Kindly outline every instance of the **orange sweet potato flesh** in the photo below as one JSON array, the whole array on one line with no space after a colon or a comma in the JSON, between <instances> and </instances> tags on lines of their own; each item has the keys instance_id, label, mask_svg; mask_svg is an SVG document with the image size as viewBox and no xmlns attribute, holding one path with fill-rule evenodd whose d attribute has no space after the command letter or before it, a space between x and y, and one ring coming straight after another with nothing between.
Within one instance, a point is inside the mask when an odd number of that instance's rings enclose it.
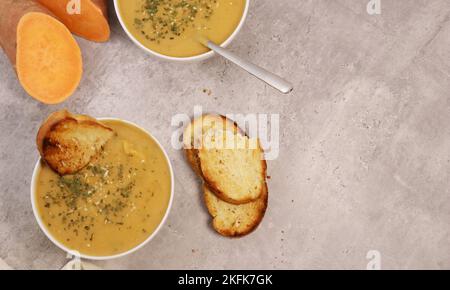
<instances>
[{"instance_id":1,"label":"orange sweet potato flesh","mask_svg":"<svg viewBox=\"0 0 450 290\"><path fill-rule=\"evenodd\" d=\"M82 76L82 60L80 48L68 29L60 22L46 9L34 1L26 0L0 0L0 44L16 70L20 82L25 91L34 98L46 104L57 104L67 99L77 88Z\"/></svg>"},{"instance_id":2,"label":"orange sweet potato flesh","mask_svg":"<svg viewBox=\"0 0 450 290\"><path fill-rule=\"evenodd\" d=\"M71 4L70 0L36 0L41 4L47 8L53 13L68 27L70 31L86 39L97 42L104 42L110 39L110 29L108 21L108 17L107 0L80 0L80 14L68 14L67 6Z\"/></svg>"}]
</instances>

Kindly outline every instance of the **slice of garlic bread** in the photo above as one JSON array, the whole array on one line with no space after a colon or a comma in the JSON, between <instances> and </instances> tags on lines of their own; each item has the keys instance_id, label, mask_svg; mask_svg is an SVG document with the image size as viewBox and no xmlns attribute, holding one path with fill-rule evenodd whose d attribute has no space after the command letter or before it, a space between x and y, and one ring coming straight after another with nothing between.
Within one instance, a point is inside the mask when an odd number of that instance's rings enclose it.
<instances>
[{"instance_id":1,"label":"slice of garlic bread","mask_svg":"<svg viewBox=\"0 0 450 290\"><path fill-rule=\"evenodd\" d=\"M262 195L255 201L240 205L231 204L221 200L205 185L203 186L205 203L208 210L213 219L212 224L213 228L220 234L227 237L240 237L248 234L255 230L261 222L264 216L268 203L268 193L267 186L265 183Z\"/></svg>"},{"instance_id":2,"label":"slice of garlic bread","mask_svg":"<svg viewBox=\"0 0 450 290\"><path fill-rule=\"evenodd\" d=\"M204 134L211 129L220 130L230 130L237 134L237 133L242 134L242 133L237 124L226 118L225 116L212 114L208 114L200 117L191 122L185 129L183 135L183 143L185 151L186 157L194 171L201 177L200 167L198 157L198 150L201 146L202 139Z\"/></svg>"},{"instance_id":3,"label":"slice of garlic bread","mask_svg":"<svg viewBox=\"0 0 450 290\"><path fill-rule=\"evenodd\" d=\"M71 114L69 111L63 110L51 114L41 127L38 133L36 142L41 156L52 169L61 175L72 174L77 172L89 164L93 157L97 155L109 139L114 136L113 130L103 125L95 119L88 116Z\"/></svg>"},{"instance_id":4,"label":"slice of garlic bread","mask_svg":"<svg viewBox=\"0 0 450 290\"><path fill-rule=\"evenodd\" d=\"M266 177L266 162L264 159L264 154L258 140L249 138L245 136L238 134L210 129L207 133L203 135L203 147L198 150L198 160L202 177L210 189L221 199L230 203L237 204L244 204L258 199L263 194ZM228 140L232 140L230 149Z\"/></svg>"}]
</instances>

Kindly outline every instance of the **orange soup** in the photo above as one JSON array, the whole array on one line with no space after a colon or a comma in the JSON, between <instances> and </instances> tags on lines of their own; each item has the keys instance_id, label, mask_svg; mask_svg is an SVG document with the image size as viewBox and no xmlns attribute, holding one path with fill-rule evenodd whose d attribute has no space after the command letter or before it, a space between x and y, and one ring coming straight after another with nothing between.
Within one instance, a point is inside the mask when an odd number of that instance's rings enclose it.
<instances>
[{"instance_id":1,"label":"orange soup","mask_svg":"<svg viewBox=\"0 0 450 290\"><path fill-rule=\"evenodd\" d=\"M119 10L124 22L129 31L141 44L154 51L164 55L176 57L187 57L201 55L209 50L199 43L199 37L205 37L218 44L225 42L236 29L242 19L246 4L246 0L118 0Z\"/></svg>"},{"instance_id":2,"label":"orange soup","mask_svg":"<svg viewBox=\"0 0 450 290\"><path fill-rule=\"evenodd\" d=\"M35 200L40 217L50 234L63 245L72 250L91 256L110 256L125 252L137 246L146 240L156 229L161 222L167 210L171 192L171 175L168 163L164 154L157 143L142 130L127 123L109 120L101 122L114 130L117 134L105 146L101 154L86 167L76 174L60 176L43 163L38 173L35 196Z\"/></svg>"}]
</instances>

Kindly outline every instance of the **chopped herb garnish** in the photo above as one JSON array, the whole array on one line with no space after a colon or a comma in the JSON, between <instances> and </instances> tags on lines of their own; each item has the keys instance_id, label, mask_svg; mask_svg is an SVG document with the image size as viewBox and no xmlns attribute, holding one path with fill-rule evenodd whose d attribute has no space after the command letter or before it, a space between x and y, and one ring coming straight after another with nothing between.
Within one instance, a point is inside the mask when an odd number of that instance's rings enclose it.
<instances>
[{"instance_id":1,"label":"chopped herb garnish","mask_svg":"<svg viewBox=\"0 0 450 290\"><path fill-rule=\"evenodd\" d=\"M214 7L217 3L217 0L144 0L141 9L137 11L141 18L134 18L134 26L150 41L159 43L161 40L168 39L173 40L176 36L180 36L185 32L187 28L191 27L197 17L202 17L205 19L210 19L214 12Z\"/></svg>"}]
</instances>

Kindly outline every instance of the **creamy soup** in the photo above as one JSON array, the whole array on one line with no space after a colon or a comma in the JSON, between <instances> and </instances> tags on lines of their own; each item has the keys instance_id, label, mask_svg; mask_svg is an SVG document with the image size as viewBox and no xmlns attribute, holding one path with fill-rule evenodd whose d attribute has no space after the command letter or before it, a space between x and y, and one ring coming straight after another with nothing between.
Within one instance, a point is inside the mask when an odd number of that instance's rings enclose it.
<instances>
[{"instance_id":1,"label":"creamy soup","mask_svg":"<svg viewBox=\"0 0 450 290\"><path fill-rule=\"evenodd\" d=\"M164 55L178 57L186 57L198 55L206 52L209 50L199 43L199 37L206 37L216 43L220 44L226 41L238 26L243 14L247 0L119 0L119 10L127 28L140 43L152 50Z\"/></svg>"},{"instance_id":2,"label":"creamy soup","mask_svg":"<svg viewBox=\"0 0 450 290\"><path fill-rule=\"evenodd\" d=\"M162 220L168 207L171 190L171 179L169 166L164 154L156 142L140 129L123 122L109 120L101 122L113 129L117 134L105 146L101 154L84 169L73 175L60 176L43 163L37 179L35 198L38 212L45 226L52 236L68 248L90 256L109 256L125 252L144 242L155 230Z\"/></svg>"}]
</instances>

